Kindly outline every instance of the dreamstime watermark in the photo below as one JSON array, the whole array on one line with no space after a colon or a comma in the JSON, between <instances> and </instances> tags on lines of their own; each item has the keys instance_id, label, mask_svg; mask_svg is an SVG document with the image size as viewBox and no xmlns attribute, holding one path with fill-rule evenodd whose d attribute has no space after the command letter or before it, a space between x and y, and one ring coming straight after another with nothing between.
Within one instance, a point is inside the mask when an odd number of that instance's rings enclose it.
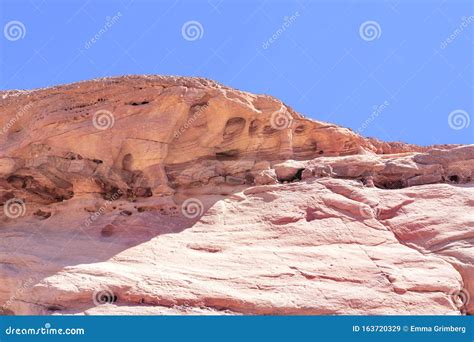
<instances>
[{"instance_id":1,"label":"dreamstime watermark","mask_svg":"<svg viewBox=\"0 0 474 342\"><path fill-rule=\"evenodd\" d=\"M289 16L285 16L284 19L283 23L266 41L262 43L262 48L266 50L267 49L276 41L280 38L283 34L297 19L300 15L300 14L297 10L295 13Z\"/></svg>"},{"instance_id":2,"label":"dreamstime watermark","mask_svg":"<svg viewBox=\"0 0 474 342\"><path fill-rule=\"evenodd\" d=\"M123 192L119 189L109 197L111 198L107 200L106 201L97 211L96 211L88 218L86 219L85 226L88 227L94 222L102 215L104 214L107 209L111 204L111 203L119 198L123 195Z\"/></svg>"},{"instance_id":3,"label":"dreamstime watermark","mask_svg":"<svg viewBox=\"0 0 474 342\"><path fill-rule=\"evenodd\" d=\"M445 40L440 43L440 48L443 49L447 48L449 44L450 44L468 27L474 20L474 16L470 15L472 16L466 17L462 17L461 19L461 23Z\"/></svg>"},{"instance_id":4,"label":"dreamstime watermark","mask_svg":"<svg viewBox=\"0 0 474 342\"><path fill-rule=\"evenodd\" d=\"M24 282L21 286L16 289L12 296L6 301L2 307L4 310L9 308L15 300L21 296L28 288L34 284L37 280L33 278L29 278L28 280Z\"/></svg>"},{"instance_id":5,"label":"dreamstime watermark","mask_svg":"<svg viewBox=\"0 0 474 342\"><path fill-rule=\"evenodd\" d=\"M191 20L193 21L188 21L183 24L181 29L181 33L183 38L188 41L195 41L203 38L204 33L204 29L202 25L199 21Z\"/></svg>"},{"instance_id":6,"label":"dreamstime watermark","mask_svg":"<svg viewBox=\"0 0 474 342\"><path fill-rule=\"evenodd\" d=\"M385 100L381 105L375 105L373 106L373 110L371 114L362 124L357 130L360 135L378 116L390 105L389 101Z\"/></svg>"},{"instance_id":7,"label":"dreamstime watermark","mask_svg":"<svg viewBox=\"0 0 474 342\"><path fill-rule=\"evenodd\" d=\"M111 17L110 16L106 17L106 21L103 27L90 39L84 44L84 48L87 50L91 48L93 44L94 44L100 40L105 33L109 30L119 21L122 16L122 12L117 12L116 14Z\"/></svg>"},{"instance_id":8,"label":"dreamstime watermark","mask_svg":"<svg viewBox=\"0 0 474 342\"><path fill-rule=\"evenodd\" d=\"M460 109L457 109L453 111L448 115L448 123L450 127L451 128L455 130L460 130L469 127L470 123L470 117L468 113L464 110Z\"/></svg>"},{"instance_id":9,"label":"dreamstime watermark","mask_svg":"<svg viewBox=\"0 0 474 342\"><path fill-rule=\"evenodd\" d=\"M174 137L176 139L178 139L187 129L191 127L194 122L195 121L200 117L203 112L208 106L207 104L198 109L190 118L188 118L186 122L175 132Z\"/></svg>"},{"instance_id":10,"label":"dreamstime watermark","mask_svg":"<svg viewBox=\"0 0 474 342\"><path fill-rule=\"evenodd\" d=\"M25 202L21 199L17 198L11 198L5 202L4 207L3 209L6 216L13 219L18 218L25 215L26 213L26 206Z\"/></svg>"},{"instance_id":11,"label":"dreamstime watermark","mask_svg":"<svg viewBox=\"0 0 474 342\"><path fill-rule=\"evenodd\" d=\"M22 116L24 116L27 112L33 105L32 103L28 103L28 104L24 106L16 113L15 117L12 118L3 126L1 131L0 132L1 135L6 134Z\"/></svg>"},{"instance_id":12,"label":"dreamstime watermark","mask_svg":"<svg viewBox=\"0 0 474 342\"><path fill-rule=\"evenodd\" d=\"M15 20L8 22L4 27L4 35L7 40L12 41L16 41L20 39L23 39L26 35L26 28L24 24L20 21Z\"/></svg>"},{"instance_id":13,"label":"dreamstime watermark","mask_svg":"<svg viewBox=\"0 0 474 342\"><path fill-rule=\"evenodd\" d=\"M17 328L10 326L5 329L5 334L8 335L85 335L85 329L81 328L53 328L50 323L45 323L44 327L36 328Z\"/></svg>"},{"instance_id":14,"label":"dreamstime watermark","mask_svg":"<svg viewBox=\"0 0 474 342\"><path fill-rule=\"evenodd\" d=\"M449 295L452 302L456 307L457 309L461 310L465 310L470 301L470 297L469 293L466 289L462 288L463 289L454 289L449 292Z\"/></svg>"},{"instance_id":15,"label":"dreamstime watermark","mask_svg":"<svg viewBox=\"0 0 474 342\"><path fill-rule=\"evenodd\" d=\"M293 120L293 119L290 113L282 106L280 109L272 113L270 120L271 127L278 130L281 130L289 128Z\"/></svg>"},{"instance_id":16,"label":"dreamstime watermark","mask_svg":"<svg viewBox=\"0 0 474 342\"><path fill-rule=\"evenodd\" d=\"M381 37L382 31L381 27L378 22L374 21L366 21L360 25L359 30L359 34L362 39L366 41L372 41L377 39Z\"/></svg>"},{"instance_id":17,"label":"dreamstime watermark","mask_svg":"<svg viewBox=\"0 0 474 342\"><path fill-rule=\"evenodd\" d=\"M103 287L93 292L92 299L94 305L98 306L102 305L115 303L117 301L117 297L111 289L107 287Z\"/></svg>"},{"instance_id":18,"label":"dreamstime watermark","mask_svg":"<svg viewBox=\"0 0 474 342\"><path fill-rule=\"evenodd\" d=\"M189 198L184 201L181 206L181 211L183 215L184 216L191 219L196 218L202 215L204 211L204 206L202 202L199 199L195 198Z\"/></svg>"},{"instance_id":19,"label":"dreamstime watermark","mask_svg":"<svg viewBox=\"0 0 474 342\"><path fill-rule=\"evenodd\" d=\"M101 130L106 130L113 127L115 120L113 113L107 110L100 110L96 112L95 112L92 119L93 125L96 129Z\"/></svg>"}]
</instances>

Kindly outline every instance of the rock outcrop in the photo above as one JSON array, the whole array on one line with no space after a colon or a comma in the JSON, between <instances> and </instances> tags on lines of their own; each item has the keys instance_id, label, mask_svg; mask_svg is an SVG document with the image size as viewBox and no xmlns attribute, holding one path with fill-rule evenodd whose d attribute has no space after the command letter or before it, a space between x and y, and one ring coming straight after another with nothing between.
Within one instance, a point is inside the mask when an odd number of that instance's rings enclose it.
<instances>
[{"instance_id":1,"label":"rock outcrop","mask_svg":"<svg viewBox=\"0 0 474 342\"><path fill-rule=\"evenodd\" d=\"M364 137L336 125L306 119L276 98L238 91L205 79L147 76L102 79L38 90L0 92L0 206L0 305L3 314L389 314L473 314L474 285L474 146L449 145L424 147L400 143L388 143Z\"/></svg>"}]
</instances>

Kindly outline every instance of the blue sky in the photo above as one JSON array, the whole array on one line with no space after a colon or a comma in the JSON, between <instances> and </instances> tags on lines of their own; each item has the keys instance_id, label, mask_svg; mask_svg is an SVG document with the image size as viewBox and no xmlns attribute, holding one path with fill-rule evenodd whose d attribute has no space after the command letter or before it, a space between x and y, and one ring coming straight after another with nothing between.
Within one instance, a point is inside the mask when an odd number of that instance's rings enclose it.
<instances>
[{"instance_id":1,"label":"blue sky","mask_svg":"<svg viewBox=\"0 0 474 342\"><path fill-rule=\"evenodd\" d=\"M128 0L116 1L2 0L0 4L0 22L3 34L0 38L0 89L29 89L107 76L130 74L164 74L207 77L242 90L273 95L308 117L340 124L366 135L392 141L398 140L425 145L443 143L474 143L474 85L474 2L469 0L325 1L288 0L284 1L179 0L163 1Z\"/></svg>"}]
</instances>

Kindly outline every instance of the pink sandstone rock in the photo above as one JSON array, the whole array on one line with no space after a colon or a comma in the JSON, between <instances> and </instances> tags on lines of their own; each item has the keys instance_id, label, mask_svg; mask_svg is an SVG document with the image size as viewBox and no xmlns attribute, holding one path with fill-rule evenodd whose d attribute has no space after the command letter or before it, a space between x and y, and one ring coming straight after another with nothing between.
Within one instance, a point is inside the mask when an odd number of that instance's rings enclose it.
<instances>
[{"instance_id":1,"label":"pink sandstone rock","mask_svg":"<svg viewBox=\"0 0 474 342\"><path fill-rule=\"evenodd\" d=\"M307 119L273 97L244 93L205 79L150 76L135 76L96 80L39 90L0 92L0 205L0 305L2 314L268 314L285 315L308 314L472 314L474 290L474 145L422 147L363 138L346 128Z\"/></svg>"}]
</instances>

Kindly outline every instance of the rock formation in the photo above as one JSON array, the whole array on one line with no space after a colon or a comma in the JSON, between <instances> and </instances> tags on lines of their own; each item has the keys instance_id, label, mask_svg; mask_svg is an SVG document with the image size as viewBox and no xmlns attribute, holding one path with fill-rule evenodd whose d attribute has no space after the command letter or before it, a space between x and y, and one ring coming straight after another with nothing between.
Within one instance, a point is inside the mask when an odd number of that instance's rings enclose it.
<instances>
[{"instance_id":1,"label":"rock formation","mask_svg":"<svg viewBox=\"0 0 474 342\"><path fill-rule=\"evenodd\" d=\"M474 288L474 145L462 146L449 145L425 147L361 137L350 130L331 124L307 119L273 97L242 92L205 79L173 77L139 76L108 78L37 90L0 92L0 232L0 310L4 314L473 314Z\"/></svg>"}]
</instances>

